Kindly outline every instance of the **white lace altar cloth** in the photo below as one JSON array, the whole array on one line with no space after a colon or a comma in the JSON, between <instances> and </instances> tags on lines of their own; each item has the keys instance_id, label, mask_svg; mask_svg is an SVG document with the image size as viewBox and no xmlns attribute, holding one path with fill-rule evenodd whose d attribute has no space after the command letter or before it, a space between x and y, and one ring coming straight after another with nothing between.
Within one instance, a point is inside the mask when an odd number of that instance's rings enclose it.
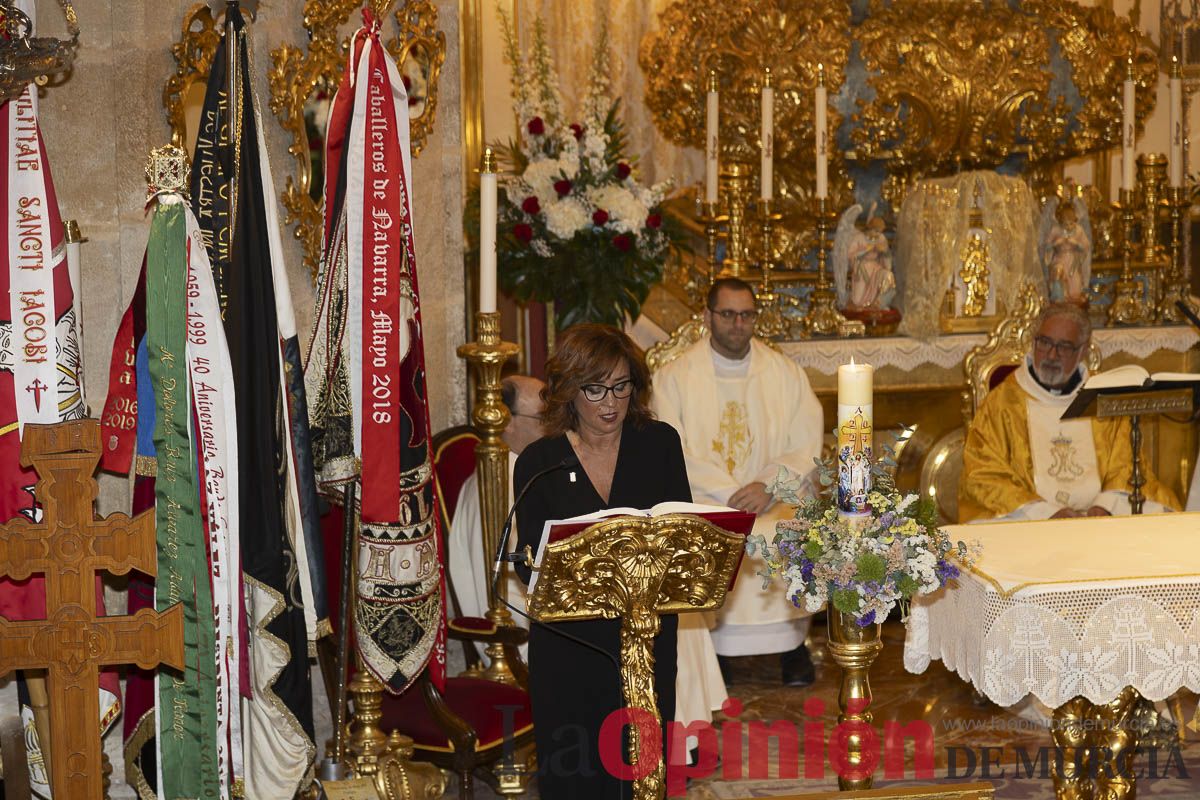
<instances>
[{"instance_id":1,"label":"white lace altar cloth","mask_svg":"<svg viewBox=\"0 0 1200 800\"><path fill-rule=\"evenodd\" d=\"M1162 700L1182 688L1200 692L1200 549L1195 542L1200 530L1200 513L1108 517L947 527L952 539L978 540L983 547L979 563L950 586L933 595L914 599L905 642L904 663L909 672L922 673L935 658L1002 707L1012 706L1029 694L1053 708L1079 695L1094 703L1110 703L1126 685L1150 700Z\"/></svg>"},{"instance_id":2,"label":"white lace altar cloth","mask_svg":"<svg viewBox=\"0 0 1200 800\"><path fill-rule=\"evenodd\" d=\"M780 343L780 349L804 369L835 376L838 365L849 362L851 355L857 361L873 364L878 369L889 365L909 372L927 364L947 369L960 365L969 351L987 341L986 334L954 334L923 340L900 336L859 339L814 339L796 342ZM1192 327L1181 326L1106 328L1094 330L1094 338L1104 359L1122 353L1143 360L1159 350L1185 352L1200 339Z\"/></svg>"}]
</instances>

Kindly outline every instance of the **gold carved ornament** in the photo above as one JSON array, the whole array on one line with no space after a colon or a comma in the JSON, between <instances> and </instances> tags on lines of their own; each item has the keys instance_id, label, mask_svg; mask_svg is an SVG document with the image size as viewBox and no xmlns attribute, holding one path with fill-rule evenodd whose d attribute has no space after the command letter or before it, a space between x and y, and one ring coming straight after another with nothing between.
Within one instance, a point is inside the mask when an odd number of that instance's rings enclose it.
<instances>
[{"instance_id":1,"label":"gold carved ornament","mask_svg":"<svg viewBox=\"0 0 1200 800\"><path fill-rule=\"evenodd\" d=\"M811 199L815 189L814 92L818 82L818 64L823 64L829 93L828 129L833 137L843 119L832 100L843 82L850 43L845 31L850 22L848 4L826 0L714 0L672 3L660 14L658 28L643 40L638 58L645 81L645 100L659 132L674 144L703 150L707 85L710 69L718 75L720 96L720 161L738 161L759 164L761 119L760 92L765 68L770 68L775 95L774 179L778 210L783 213L778 250L792 253L803 252L815 245L811 224L798 224L799 219L811 220ZM845 188L848 179L840 148L829 149L830 190L838 208L852 202Z\"/></svg>"},{"instance_id":2,"label":"gold carved ornament","mask_svg":"<svg viewBox=\"0 0 1200 800\"><path fill-rule=\"evenodd\" d=\"M621 673L625 706L646 711L660 724L654 680L653 644L660 629L660 614L715 610L723 605L731 578L737 570L744 546L744 537L723 530L695 516L676 514L653 518L623 517L602 521L573 536L545 546L537 583L527 602L533 618L546 622L604 618L621 620ZM666 772L660 757L655 770L635 782L634 800L664 797ZM632 727L629 745L630 763L637 763L641 743L636 727Z\"/></svg>"},{"instance_id":3,"label":"gold carved ornament","mask_svg":"<svg viewBox=\"0 0 1200 800\"><path fill-rule=\"evenodd\" d=\"M195 4L184 16L179 40L172 45L172 54L176 63L176 70L168 79L164 87L162 100L171 130L171 144L184 149L188 148L186 124L187 99L193 85L207 80L215 53L221 40L222 30L208 3L201 2Z\"/></svg>"},{"instance_id":4,"label":"gold carved ornament","mask_svg":"<svg viewBox=\"0 0 1200 800\"><path fill-rule=\"evenodd\" d=\"M269 74L270 108L290 138L288 150L294 161L295 171L287 176L281 199L286 212L284 223L295 226L294 235L302 244L305 262L315 280L321 256L323 228L321 202L312 196L314 179L305 114L310 98L318 91L327 91L330 101L340 82L349 52L350 33L342 34L338 30L348 22L358 27L352 16L361 6L361 0L305 0L302 23L310 36L305 50L285 44L271 52L272 65ZM417 74L420 82L410 90L410 132L413 158L419 154L435 124L439 78L446 51L445 33L437 29L437 10L432 0L409 0L394 11L395 32L384 40L385 47L396 62L401 75ZM384 20L393 4L391 0L371 0L370 4L379 19Z\"/></svg>"},{"instance_id":5,"label":"gold carved ornament","mask_svg":"<svg viewBox=\"0 0 1200 800\"><path fill-rule=\"evenodd\" d=\"M836 132L844 121L836 106L850 95L857 104L848 121L852 153L830 152L831 191L836 208L850 202L845 159L886 162L889 178L882 194L896 205L911 181L971 167L994 167L1014 156L1026 156L1034 167L1110 147L1120 141L1121 100L1126 58L1134 56L1139 127L1154 107L1157 82L1155 55L1129 21L1104 8L1086 8L1070 0L1025 0L1018 9L1002 3L964 5L950 0L871 0L868 15L852 26L848 6L825 1L678 0L660 13L659 28L643 41L639 60L646 82L646 102L662 135L683 147L702 147L706 81L710 68L719 74L722 156L758 159L759 89L764 67L770 67L776 90L775 146L777 191L783 204L806 197L813 184L812 131L816 64L824 63L829 87L829 129ZM857 44L867 73L846 85L851 42ZM1054 80L1066 68L1080 99L1071 109ZM1060 46L1057 55L1050 51L1051 32Z\"/></svg>"}]
</instances>

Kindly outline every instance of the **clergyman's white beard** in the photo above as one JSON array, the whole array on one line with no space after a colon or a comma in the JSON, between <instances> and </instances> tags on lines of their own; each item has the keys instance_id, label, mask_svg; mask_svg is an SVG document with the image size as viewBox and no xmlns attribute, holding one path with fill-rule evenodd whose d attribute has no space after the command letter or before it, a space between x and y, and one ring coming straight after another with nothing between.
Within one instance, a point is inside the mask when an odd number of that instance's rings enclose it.
<instances>
[{"instance_id":1,"label":"clergyman's white beard","mask_svg":"<svg viewBox=\"0 0 1200 800\"><path fill-rule=\"evenodd\" d=\"M1039 381L1047 387L1057 388L1066 383L1069 376L1064 370L1061 364L1054 362L1041 362L1043 363L1034 365L1034 371Z\"/></svg>"}]
</instances>

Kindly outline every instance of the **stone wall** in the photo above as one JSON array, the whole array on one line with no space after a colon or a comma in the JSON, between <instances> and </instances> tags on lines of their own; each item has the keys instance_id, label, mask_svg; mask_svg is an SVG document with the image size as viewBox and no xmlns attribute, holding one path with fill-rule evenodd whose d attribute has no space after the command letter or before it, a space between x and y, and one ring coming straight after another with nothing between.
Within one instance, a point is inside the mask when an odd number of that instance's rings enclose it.
<instances>
[{"instance_id":1,"label":"stone wall","mask_svg":"<svg viewBox=\"0 0 1200 800\"><path fill-rule=\"evenodd\" d=\"M41 102L41 121L63 219L76 219L87 241L82 249L85 386L92 414L99 414L106 396L109 353L117 324L134 290L149 229L143 168L150 149L167 143L170 135L162 103L163 84L176 67L170 49L194 0L73 0L83 32L74 73L64 85L47 90ZM413 194L432 430L466 422L465 366L454 351L464 339L461 134L458 5L454 0L438 0L439 19L449 47L441 76L436 129L414 167ZM285 134L267 107L270 51L286 43L303 47L302 0L264 0L252 28L256 80L277 192L281 190L291 165ZM312 317L314 290L297 243L289 230L282 232L301 339L306 342ZM105 743L115 769L112 797L131 797L125 784L118 722ZM128 489L121 480L102 478L102 512L128 509ZM39 3L38 30L59 36L66 28L55 2ZM317 699L319 752L330 730L323 696ZM109 592L110 612L123 610L125 600L119 591Z\"/></svg>"}]
</instances>

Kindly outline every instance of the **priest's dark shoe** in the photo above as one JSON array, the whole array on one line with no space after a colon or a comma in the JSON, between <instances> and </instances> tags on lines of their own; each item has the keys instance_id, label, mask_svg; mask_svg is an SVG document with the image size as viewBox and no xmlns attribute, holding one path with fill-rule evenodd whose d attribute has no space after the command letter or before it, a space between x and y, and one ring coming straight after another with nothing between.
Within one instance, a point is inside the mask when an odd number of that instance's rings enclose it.
<instances>
[{"instance_id":1,"label":"priest's dark shoe","mask_svg":"<svg viewBox=\"0 0 1200 800\"><path fill-rule=\"evenodd\" d=\"M789 687L806 687L815 682L815 668L808 650L803 643L793 650L781 654L782 684Z\"/></svg>"}]
</instances>

